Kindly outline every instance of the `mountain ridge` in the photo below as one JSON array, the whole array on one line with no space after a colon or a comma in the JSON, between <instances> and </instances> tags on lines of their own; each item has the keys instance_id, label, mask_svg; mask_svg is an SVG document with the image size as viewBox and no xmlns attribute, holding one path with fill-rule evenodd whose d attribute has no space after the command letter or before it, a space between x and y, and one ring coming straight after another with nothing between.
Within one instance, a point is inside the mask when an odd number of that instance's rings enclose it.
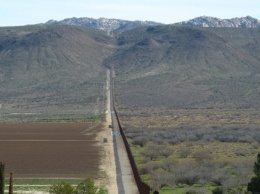
<instances>
[{"instance_id":1,"label":"mountain ridge","mask_svg":"<svg viewBox=\"0 0 260 194\"><path fill-rule=\"evenodd\" d=\"M260 20L257 19L250 16L243 17L237 18L225 19L221 19L216 17L204 16L200 16L202 17L197 17L193 19L187 21L176 23L174 24L176 25L192 27L226 27L245 28L259 28L260 26Z\"/></svg>"},{"instance_id":2,"label":"mountain ridge","mask_svg":"<svg viewBox=\"0 0 260 194\"><path fill-rule=\"evenodd\" d=\"M130 30L134 28L142 26L146 26L161 25L161 23L154 22L150 21L131 21L118 19L114 19L102 18L96 19L85 17L78 18L74 17L72 18L68 18L60 21L50 20L45 24L50 25L74 25L81 26L90 27L103 30L108 32L115 31L123 31Z\"/></svg>"},{"instance_id":3,"label":"mountain ridge","mask_svg":"<svg viewBox=\"0 0 260 194\"><path fill-rule=\"evenodd\" d=\"M259 108L260 105L257 99L260 95L259 90L260 60L259 56L260 50L259 40L260 36L260 29L252 28L197 28L169 25L167 26L143 27L121 33L118 38L121 48L111 57L107 60L107 64L113 65L117 75L117 101L120 106L121 110L148 110L152 107L155 109L164 107L164 110L198 108L212 108L229 109L238 108L242 109L253 108Z\"/></svg>"},{"instance_id":4,"label":"mountain ridge","mask_svg":"<svg viewBox=\"0 0 260 194\"><path fill-rule=\"evenodd\" d=\"M76 26L52 26L41 25L37 26L11 27L0 28L0 104L2 104L0 111L3 112L14 111L19 113L20 111L37 112L77 112L81 111L87 114L101 114L103 110L103 91L105 76L105 71L103 65L103 60L114 52L114 39L101 30Z\"/></svg>"},{"instance_id":5,"label":"mountain ridge","mask_svg":"<svg viewBox=\"0 0 260 194\"><path fill-rule=\"evenodd\" d=\"M67 18L59 21L53 20L49 20L44 24L51 25L72 25L89 27L103 30L109 32L121 32L133 29L139 27L145 26L168 25L162 23L151 21L138 21L140 20L134 21L117 19L101 18L97 19L85 17L78 18L74 17L72 18ZM215 17L205 16L201 16L193 19L181 22L174 23L169 25L185 26L190 27L221 27L250 28L260 28L260 20L257 19L250 16L243 17L237 18L239 17L228 19L222 19Z\"/></svg>"},{"instance_id":6,"label":"mountain ridge","mask_svg":"<svg viewBox=\"0 0 260 194\"><path fill-rule=\"evenodd\" d=\"M82 112L92 114L102 114L104 101L105 67L114 67L116 73L115 84L116 103L120 111L124 110L173 109L205 108L234 109L259 109L260 83L260 41L260 28L195 28L172 25L144 26L109 36L105 31L86 27L66 25L40 25L38 26L10 27L0 28L0 96L1 112L50 112Z\"/></svg>"}]
</instances>

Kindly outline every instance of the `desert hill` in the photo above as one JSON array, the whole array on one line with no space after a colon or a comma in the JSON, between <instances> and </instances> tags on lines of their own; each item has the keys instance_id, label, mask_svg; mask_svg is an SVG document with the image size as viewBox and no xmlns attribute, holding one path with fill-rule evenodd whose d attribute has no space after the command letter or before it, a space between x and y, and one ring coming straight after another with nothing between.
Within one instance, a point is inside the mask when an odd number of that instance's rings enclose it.
<instances>
[{"instance_id":1,"label":"desert hill","mask_svg":"<svg viewBox=\"0 0 260 194\"><path fill-rule=\"evenodd\" d=\"M260 29L222 28L198 28L178 27L171 25L166 26L144 27L125 32L119 35L118 44L121 48L106 62L114 66L117 73L117 82L116 87L118 104L122 105L120 109L141 109L160 108L169 109L192 108L222 108L226 109L241 108L259 108L260 85L260 47L259 43L260 33Z\"/></svg>"},{"instance_id":2,"label":"desert hill","mask_svg":"<svg viewBox=\"0 0 260 194\"><path fill-rule=\"evenodd\" d=\"M185 27L173 25L162 25L137 28L120 33L115 33L113 38L104 31L96 29L76 26L50 25L38 25L34 26L0 28L0 113L13 112L55 112L59 113L70 112L81 112L85 114L99 114L103 113L104 103L105 67L113 66L116 72L115 84L116 102L121 111L136 110L163 110L203 108L240 109L259 109L260 86L260 28L203 28Z\"/></svg>"},{"instance_id":3,"label":"desert hill","mask_svg":"<svg viewBox=\"0 0 260 194\"><path fill-rule=\"evenodd\" d=\"M0 28L0 104L2 104L1 112L12 111L33 112L77 110L83 110L92 114L96 113L100 114L103 110L104 95L103 95L105 75L103 64L103 59L109 56L114 50L114 39L106 35L105 32L93 29L73 26L52 26L39 25L35 26L14 27L6 28Z\"/></svg>"}]
</instances>

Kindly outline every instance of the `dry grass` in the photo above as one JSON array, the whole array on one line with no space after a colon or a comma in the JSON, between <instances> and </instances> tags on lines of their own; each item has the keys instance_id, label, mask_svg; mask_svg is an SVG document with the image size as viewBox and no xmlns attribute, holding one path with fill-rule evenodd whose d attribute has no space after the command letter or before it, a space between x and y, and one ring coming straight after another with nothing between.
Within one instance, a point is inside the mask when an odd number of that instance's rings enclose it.
<instances>
[{"instance_id":1,"label":"dry grass","mask_svg":"<svg viewBox=\"0 0 260 194\"><path fill-rule=\"evenodd\" d=\"M167 114L161 113L150 114L146 114L134 115L124 114L120 117L122 121L125 126L157 128L172 127L180 125L214 125L218 126L227 125L250 125L248 124L256 125L260 125L260 112L257 110L209 110L204 109L200 110L179 110L173 111Z\"/></svg>"}]
</instances>

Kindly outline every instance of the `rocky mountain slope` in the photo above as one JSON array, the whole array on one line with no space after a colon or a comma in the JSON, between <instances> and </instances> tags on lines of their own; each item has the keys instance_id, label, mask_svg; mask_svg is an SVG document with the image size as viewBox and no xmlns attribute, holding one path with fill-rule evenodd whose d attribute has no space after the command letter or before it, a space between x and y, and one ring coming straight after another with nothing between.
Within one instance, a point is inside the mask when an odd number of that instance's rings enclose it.
<instances>
[{"instance_id":1,"label":"rocky mountain slope","mask_svg":"<svg viewBox=\"0 0 260 194\"><path fill-rule=\"evenodd\" d=\"M191 20L186 21L174 24L176 25L194 27L226 27L245 28L259 28L260 26L260 20L258 20L254 18L249 16L245 17L228 19L221 19L214 17L210 17L205 16L201 17L198 17Z\"/></svg>"},{"instance_id":2,"label":"rocky mountain slope","mask_svg":"<svg viewBox=\"0 0 260 194\"><path fill-rule=\"evenodd\" d=\"M107 59L106 63L114 66L117 74L117 101L121 106L121 110L127 109L132 110L140 109L144 110L153 109L162 109L169 110L187 108L221 108L225 109L242 108L259 108L260 104L258 99L260 96L260 46L259 42L260 38L260 29L222 28L199 28L177 27L173 25L167 26L145 27L121 33L118 38L118 43L121 48L111 58Z\"/></svg>"},{"instance_id":3,"label":"rocky mountain slope","mask_svg":"<svg viewBox=\"0 0 260 194\"><path fill-rule=\"evenodd\" d=\"M57 111L64 112L83 111L90 114L100 114L103 109L103 94L105 75L104 68L102 64L104 59L114 52L114 39L108 36L102 31L94 29L74 26L52 26L40 25L38 26L32 26L5 28L0 28L0 96L1 112L7 111L16 112L53 112Z\"/></svg>"},{"instance_id":4,"label":"rocky mountain slope","mask_svg":"<svg viewBox=\"0 0 260 194\"><path fill-rule=\"evenodd\" d=\"M89 27L103 30L108 32L117 31L124 31L143 26L160 25L160 23L153 22L149 21L131 21L116 19L112 19L102 18L96 19L84 17L82 18L77 18L73 17L75 18L68 18L61 21L50 20L45 24L52 25L73 25Z\"/></svg>"},{"instance_id":5,"label":"rocky mountain slope","mask_svg":"<svg viewBox=\"0 0 260 194\"><path fill-rule=\"evenodd\" d=\"M116 102L121 110L165 110L199 108L245 109L260 108L260 41L260 28L196 28L168 25L141 27L116 34L112 37L102 30L77 26L43 25L35 26L13 27L0 28L0 113L7 112L82 112L92 114L101 114L104 101L105 66L109 67L113 66L116 72Z\"/></svg>"}]
</instances>

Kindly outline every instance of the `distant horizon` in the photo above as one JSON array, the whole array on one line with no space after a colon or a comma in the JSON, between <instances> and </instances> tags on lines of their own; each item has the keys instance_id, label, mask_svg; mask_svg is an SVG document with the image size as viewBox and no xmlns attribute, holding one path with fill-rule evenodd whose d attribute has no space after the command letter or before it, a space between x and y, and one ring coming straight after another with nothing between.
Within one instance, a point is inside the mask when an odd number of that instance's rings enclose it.
<instances>
[{"instance_id":1,"label":"distant horizon","mask_svg":"<svg viewBox=\"0 0 260 194\"><path fill-rule=\"evenodd\" d=\"M157 22L159 21L145 20L141 20L139 19L135 20L131 20L119 18L115 18L101 17L96 18L92 17L89 17L85 16L87 17L81 16L83 17L71 17L55 20L57 19L50 19L44 22L31 24L19 25L16 26L20 26L33 25L44 24L50 21L59 21L57 22L62 21L68 19L77 18L77 19L81 18L85 18L96 19L96 20L104 18L105 19L113 19L117 20L132 21L141 21L154 22L163 24L167 25L167 23ZM202 16L197 16L193 18L191 18L187 20L178 21L174 23L170 23L173 24L177 23L191 20L196 18L203 17L208 17L215 18L223 20L229 19L242 18L251 17L255 19L259 20L259 19L249 15L245 16L238 17L226 18L215 17L215 16L204 15ZM16 27L14 26L0 26L1 27Z\"/></svg>"},{"instance_id":2,"label":"distant horizon","mask_svg":"<svg viewBox=\"0 0 260 194\"><path fill-rule=\"evenodd\" d=\"M136 20L129 20L125 19L117 18L101 17L103 16L95 18L93 17L86 17L88 16L84 17L84 16L82 17L70 17L58 20L52 19L50 19L43 23L45 23L49 21L60 21L68 19L76 18L78 19L82 18L99 19L103 19L101 18L108 19L122 20L131 21L142 21L155 22L165 24L167 23L164 23L156 21L148 20L142 20L138 19ZM172 24L176 23L190 20L201 17L208 17L215 18L223 20L229 19L242 18L251 17L255 19L259 20L259 19L249 15L238 17L226 18L222 18L213 16L205 15L201 15L203 16L198 16L191 18L187 20L178 21L173 23Z\"/></svg>"},{"instance_id":3,"label":"distant horizon","mask_svg":"<svg viewBox=\"0 0 260 194\"><path fill-rule=\"evenodd\" d=\"M215 17L221 19L229 19L237 17L239 18L249 16L260 20L260 14L259 10L260 4L260 0L228 0L230 1L222 0L198 0L194 1L190 0L175 0L174 2L170 0L162 0L158 1L154 0L127 0L123 1L119 0L111 0L107 1L101 0L92 1L88 0L78 0L74 1L68 0L27 0L23 1L17 0L8 0L10 1L1 2L0 7L1 14L0 21L0 26L18 26L31 25L45 23L50 20L54 20L58 21L73 17L80 18L84 18L84 17L97 19L101 18L118 19L132 21L152 21L165 24L171 24L189 20L197 17L204 16Z\"/></svg>"}]
</instances>

